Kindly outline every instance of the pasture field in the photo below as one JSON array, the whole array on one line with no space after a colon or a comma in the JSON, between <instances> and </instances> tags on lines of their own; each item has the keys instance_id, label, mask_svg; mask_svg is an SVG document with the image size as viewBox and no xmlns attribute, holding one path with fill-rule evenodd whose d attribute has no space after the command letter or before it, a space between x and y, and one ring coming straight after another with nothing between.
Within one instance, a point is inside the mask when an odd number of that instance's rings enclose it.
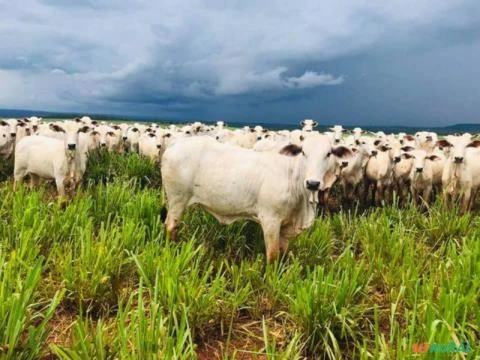
<instances>
[{"instance_id":1,"label":"pasture field","mask_svg":"<svg viewBox=\"0 0 480 360\"><path fill-rule=\"evenodd\" d=\"M124 155L97 153L90 159L83 185L70 202L62 203L54 199L54 188L48 184L32 191L25 185L13 193L10 164L1 163L0 204L0 359L345 359L474 359L480 356L480 219L475 211L461 216L437 202L426 212L411 206L345 210L320 216L312 227L292 242L289 255L274 265L265 265L261 228L252 222L239 222L225 227L199 208L191 208L184 219L177 243L166 240L160 215L164 202L158 165L135 154ZM461 343L467 340L471 349L468 353L414 353L414 347L420 344Z\"/></svg>"}]
</instances>

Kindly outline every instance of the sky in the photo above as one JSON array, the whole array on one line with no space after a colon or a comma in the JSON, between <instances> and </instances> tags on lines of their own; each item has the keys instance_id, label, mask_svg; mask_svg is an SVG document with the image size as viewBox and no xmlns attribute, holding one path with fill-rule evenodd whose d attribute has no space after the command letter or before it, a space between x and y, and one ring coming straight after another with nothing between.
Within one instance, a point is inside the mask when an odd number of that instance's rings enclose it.
<instances>
[{"instance_id":1,"label":"sky","mask_svg":"<svg viewBox=\"0 0 480 360\"><path fill-rule=\"evenodd\" d=\"M214 121L221 120L251 123L297 123L305 118L313 118L321 124L437 126L459 123L480 123L480 0L299 0L295 1L273 0L169 0L124 0L0 0L0 108L151 116L161 119Z\"/></svg>"}]
</instances>

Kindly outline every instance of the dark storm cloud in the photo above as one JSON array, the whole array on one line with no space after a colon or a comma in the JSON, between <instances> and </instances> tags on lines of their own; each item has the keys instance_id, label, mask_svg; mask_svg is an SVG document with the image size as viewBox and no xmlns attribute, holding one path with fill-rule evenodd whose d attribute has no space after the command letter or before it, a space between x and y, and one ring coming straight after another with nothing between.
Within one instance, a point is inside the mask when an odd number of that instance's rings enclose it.
<instances>
[{"instance_id":1,"label":"dark storm cloud","mask_svg":"<svg viewBox=\"0 0 480 360\"><path fill-rule=\"evenodd\" d=\"M29 0L19 3L0 5L4 20L0 23L0 82L0 106L67 110L131 112L189 118L230 118L234 120L295 122L302 117L313 117L325 122L364 123L373 122L452 122L459 118L475 121L480 108L474 96L479 93L477 64L479 60L480 4L475 0L456 1L413 0L407 1L343 1L330 3L306 0L290 3L278 0L229 2L217 1L150 1Z\"/></svg>"}]
</instances>

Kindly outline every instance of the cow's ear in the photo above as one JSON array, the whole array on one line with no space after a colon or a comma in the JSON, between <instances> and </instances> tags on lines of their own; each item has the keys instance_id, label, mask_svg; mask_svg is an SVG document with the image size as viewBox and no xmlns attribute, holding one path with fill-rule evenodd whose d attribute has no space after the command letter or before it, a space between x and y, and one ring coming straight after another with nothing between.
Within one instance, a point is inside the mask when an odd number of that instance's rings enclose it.
<instances>
[{"instance_id":1,"label":"cow's ear","mask_svg":"<svg viewBox=\"0 0 480 360\"><path fill-rule=\"evenodd\" d=\"M413 155L407 153L403 153L405 154L402 154L402 158L403 157L406 159L410 159L414 157Z\"/></svg>"},{"instance_id":2,"label":"cow's ear","mask_svg":"<svg viewBox=\"0 0 480 360\"><path fill-rule=\"evenodd\" d=\"M407 152L414 150L415 149L411 146L405 146L400 148L402 149L400 150Z\"/></svg>"},{"instance_id":3,"label":"cow's ear","mask_svg":"<svg viewBox=\"0 0 480 360\"><path fill-rule=\"evenodd\" d=\"M155 133L151 133L151 132L147 135L150 137L155 137L156 136Z\"/></svg>"},{"instance_id":4,"label":"cow's ear","mask_svg":"<svg viewBox=\"0 0 480 360\"><path fill-rule=\"evenodd\" d=\"M347 147L343 146L340 146L332 148L331 153L336 156L338 157L342 157L347 156L352 154L352 152Z\"/></svg>"},{"instance_id":5,"label":"cow's ear","mask_svg":"<svg viewBox=\"0 0 480 360\"><path fill-rule=\"evenodd\" d=\"M300 123L300 124L303 128L304 124L304 120L303 119Z\"/></svg>"},{"instance_id":6,"label":"cow's ear","mask_svg":"<svg viewBox=\"0 0 480 360\"><path fill-rule=\"evenodd\" d=\"M319 124L315 121L314 121L312 126L315 127Z\"/></svg>"},{"instance_id":7,"label":"cow's ear","mask_svg":"<svg viewBox=\"0 0 480 360\"><path fill-rule=\"evenodd\" d=\"M440 140L438 140L436 144L436 146L443 148L448 147L452 147L453 145L448 141L444 139Z\"/></svg>"},{"instance_id":8,"label":"cow's ear","mask_svg":"<svg viewBox=\"0 0 480 360\"><path fill-rule=\"evenodd\" d=\"M8 124L6 121L2 120L0 120L0 126L7 126Z\"/></svg>"},{"instance_id":9,"label":"cow's ear","mask_svg":"<svg viewBox=\"0 0 480 360\"><path fill-rule=\"evenodd\" d=\"M65 130L62 127L57 124L50 124L50 129L56 132L64 132L65 134Z\"/></svg>"},{"instance_id":10,"label":"cow's ear","mask_svg":"<svg viewBox=\"0 0 480 360\"><path fill-rule=\"evenodd\" d=\"M18 126L23 127L25 127L27 124L23 122L19 122L18 125Z\"/></svg>"},{"instance_id":11,"label":"cow's ear","mask_svg":"<svg viewBox=\"0 0 480 360\"><path fill-rule=\"evenodd\" d=\"M265 128L261 131L264 133L268 132L268 129L265 129Z\"/></svg>"},{"instance_id":12,"label":"cow's ear","mask_svg":"<svg viewBox=\"0 0 480 360\"><path fill-rule=\"evenodd\" d=\"M380 151L385 152L391 149L389 146L383 145L380 147L379 148Z\"/></svg>"},{"instance_id":13,"label":"cow's ear","mask_svg":"<svg viewBox=\"0 0 480 360\"><path fill-rule=\"evenodd\" d=\"M27 118L24 118L23 121L28 123L29 122L31 121Z\"/></svg>"},{"instance_id":14,"label":"cow's ear","mask_svg":"<svg viewBox=\"0 0 480 360\"><path fill-rule=\"evenodd\" d=\"M414 136L410 135L406 135L405 134L404 139L408 139L406 140L411 141L415 140Z\"/></svg>"},{"instance_id":15,"label":"cow's ear","mask_svg":"<svg viewBox=\"0 0 480 360\"><path fill-rule=\"evenodd\" d=\"M289 144L282 148L279 153L283 155L290 156L296 156L301 153L302 153L302 147L300 147L294 144Z\"/></svg>"},{"instance_id":16,"label":"cow's ear","mask_svg":"<svg viewBox=\"0 0 480 360\"><path fill-rule=\"evenodd\" d=\"M473 141L467 145L467 147L476 148L480 147L480 140L475 140Z\"/></svg>"},{"instance_id":17,"label":"cow's ear","mask_svg":"<svg viewBox=\"0 0 480 360\"><path fill-rule=\"evenodd\" d=\"M98 135L100 134L96 131L92 131L90 134L94 136Z\"/></svg>"},{"instance_id":18,"label":"cow's ear","mask_svg":"<svg viewBox=\"0 0 480 360\"><path fill-rule=\"evenodd\" d=\"M120 126L116 125L113 125L112 128L116 130L120 130L121 129Z\"/></svg>"},{"instance_id":19,"label":"cow's ear","mask_svg":"<svg viewBox=\"0 0 480 360\"><path fill-rule=\"evenodd\" d=\"M171 133L168 133L163 135L164 138L167 138L171 137Z\"/></svg>"},{"instance_id":20,"label":"cow's ear","mask_svg":"<svg viewBox=\"0 0 480 360\"><path fill-rule=\"evenodd\" d=\"M431 161L441 160L440 159L440 157L436 155L432 155L428 156L425 158Z\"/></svg>"},{"instance_id":21,"label":"cow's ear","mask_svg":"<svg viewBox=\"0 0 480 360\"><path fill-rule=\"evenodd\" d=\"M78 130L79 134L80 132L85 133L89 131L90 129L90 127L88 126L84 126L82 127Z\"/></svg>"},{"instance_id":22,"label":"cow's ear","mask_svg":"<svg viewBox=\"0 0 480 360\"><path fill-rule=\"evenodd\" d=\"M95 120L92 120L91 123L92 125L96 125L99 123Z\"/></svg>"},{"instance_id":23,"label":"cow's ear","mask_svg":"<svg viewBox=\"0 0 480 360\"><path fill-rule=\"evenodd\" d=\"M373 144L375 145L373 146L378 146L381 142L382 141L378 139L376 140L375 140Z\"/></svg>"},{"instance_id":24,"label":"cow's ear","mask_svg":"<svg viewBox=\"0 0 480 360\"><path fill-rule=\"evenodd\" d=\"M81 119L77 117L78 118L74 118L74 121L79 123L80 121L81 123Z\"/></svg>"},{"instance_id":25,"label":"cow's ear","mask_svg":"<svg viewBox=\"0 0 480 360\"><path fill-rule=\"evenodd\" d=\"M348 129L342 129L342 132L345 133L350 132L350 130Z\"/></svg>"}]
</instances>

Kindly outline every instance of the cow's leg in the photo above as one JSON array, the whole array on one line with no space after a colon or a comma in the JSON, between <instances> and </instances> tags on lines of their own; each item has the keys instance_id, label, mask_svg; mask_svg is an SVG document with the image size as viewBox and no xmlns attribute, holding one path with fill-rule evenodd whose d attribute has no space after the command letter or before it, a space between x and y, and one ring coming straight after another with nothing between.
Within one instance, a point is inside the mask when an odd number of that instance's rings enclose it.
<instances>
[{"instance_id":1,"label":"cow's leg","mask_svg":"<svg viewBox=\"0 0 480 360\"><path fill-rule=\"evenodd\" d=\"M14 180L13 189L14 191L17 189L18 185L22 183L25 176L26 176L26 172L24 168L15 168L14 171Z\"/></svg>"},{"instance_id":2,"label":"cow's leg","mask_svg":"<svg viewBox=\"0 0 480 360\"><path fill-rule=\"evenodd\" d=\"M65 197L65 177L61 176L57 176L55 179L55 181L57 189L58 194L61 198Z\"/></svg>"},{"instance_id":3,"label":"cow's leg","mask_svg":"<svg viewBox=\"0 0 480 360\"><path fill-rule=\"evenodd\" d=\"M415 188L417 187L411 186L412 202L414 206L417 206L418 202L418 190Z\"/></svg>"},{"instance_id":4,"label":"cow's leg","mask_svg":"<svg viewBox=\"0 0 480 360\"><path fill-rule=\"evenodd\" d=\"M375 204L376 206L380 206L382 204L382 200L384 200L384 196L385 192L384 184L382 182L378 181L376 185Z\"/></svg>"},{"instance_id":5,"label":"cow's leg","mask_svg":"<svg viewBox=\"0 0 480 360\"><path fill-rule=\"evenodd\" d=\"M370 181L365 177L363 181L363 195L362 200L364 205L366 205L367 204L369 191L370 185Z\"/></svg>"},{"instance_id":6,"label":"cow's leg","mask_svg":"<svg viewBox=\"0 0 480 360\"><path fill-rule=\"evenodd\" d=\"M295 237L296 233L294 229L294 225L292 224L286 224L281 227L280 232L280 249L281 255L285 255L288 251L289 243L290 240Z\"/></svg>"},{"instance_id":7,"label":"cow's leg","mask_svg":"<svg viewBox=\"0 0 480 360\"><path fill-rule=\"evenodd\" d=\"M29 185L30 189L32 189L37 186L38 186L39 182L39 177L35 174L30 173L30 178Z\"/></svg>"},{"instance_id":8,"label":"cow's leg","mask_svg":"<svg viewBox=\"0 0 480 360\"><path fill-rule=\"evenodd\" d=\"M478 191L478 189L474 189L476 190L472 190L472 191L469 204L469 209L470 211L473 207L475 203L475 201Z\"/></svg>"},{"instance_id":9,"label":"cow's leg","mask_svg":"<svg viewBox=\"0 0 480 360\"><path fill-rule=\"evenodd\" d=\"M374 206L375 206L377 201L378 201L378 181L373 181L372 185L371 198L371 205Z\"/></svg>"},{"instance_id":10,"label":"cow's leg","mask_svg":"<svg viewBox=\"0 0 480 360\"><path fill-rule=\"evenodd\" d=\"M264 238L266 250L267 263L271 263L278 259L280 250L280 230L281 224L277 219L273 218L269 218L262 221L262 227Z\"/></svg>"},{"instance_id":11,"label":"cow's leg","mask_svg":"<svg viewBox=\"0 0 480 360\"><path fill-rule=\"evenodd\" d=\"M430 197L432 189L432 186L430 185L425 188L423 192L423 200L426 206L427 205L430 203Z\"/></svg>"},{"instance_id":12,"label":"cow's leg","mask_svg":"<svg viewBox=\"0 0 480 360\"><path fill-rule=\"evenodd\" d=\"M19 175L15 174L14 179L13 190L15 191L18 187L23 181L24 175Z\"/></svg>"},{"instance_id":13,"label":"cow's leg","mask_svg":"<svg viewBox=\"0 0 480 360\"><path fill-rule=\"evenodd\" d=\"M167 238L175 241L177 237L178 227L180 220L182 215L185 210L188 201L184 199L171 201L169 198L167 217L166 215L165 223Z\"/></svg>"},{"instance_id":14,"label":"cow's leg","mask_svg":"<svg viewBox=\"0 0 480 360\"><path fill-rule=\"evenodd\" d=\"M341 184L343 196L344 197L343 202L345 202L345 200L348 200L348 183L343 179L341 179Z\"/></svg>"},{"instance_id":15,"label":"cow's leg","mask_svg":"<svg viewBox=\"0 0 480 360\"><path fill-rule=\"evenodd\" d=\"M471 198L471 192L472 194L471 187L470 187L466 189L462 195L462 202L461 211L462 213L466 213L469 209L470 202Z\"/></svg>"},{"instance_id":16,"label":"cow's leg","mask_svg":"<svg viewBox=\"0 0 480 360\"><path fill-rule=\"evenodd\" d=\"M344 194L345 194L347 204L351 204L354 200L354 193L356 189L354 185L348 182L347 184L346 182L345 190Z\"/></svg>"}]
</instances>

